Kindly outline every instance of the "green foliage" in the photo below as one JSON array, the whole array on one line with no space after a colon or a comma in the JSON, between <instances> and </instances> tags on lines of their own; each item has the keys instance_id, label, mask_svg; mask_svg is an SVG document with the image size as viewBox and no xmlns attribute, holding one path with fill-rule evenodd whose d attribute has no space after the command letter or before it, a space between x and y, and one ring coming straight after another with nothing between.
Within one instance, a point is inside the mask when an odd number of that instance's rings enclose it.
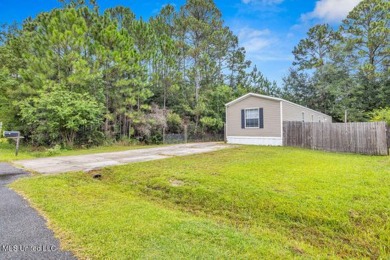
<instances>
[{"instance_id":1,"label":"green foliage","mask_svg":"<svg viewBox=\"0 0 390 260\"><path fill-rule=\"evenodd\" d=\"M303 104L311 108L313 108L314 103L311 102L312 98L315 94L315 89L311 80L308 74L294 69L290 69L289 75L287 77L283 78L284 84L283 94L282 97L287 100L300 104Z\"/></svg>"},{"instance_id":2,"label":"green foliage","mask_svg":"<svg viewBox=\"0 0 390 260\"><path fill-rule=\"evenodd\" d=\"M49 156L59 155L61 152L61 146L57 144L55 146L46 150L45 155L46 156L51 157Z\"/></svg>"},{"instance_id":3,"label":"green foliage","mask_svg":"<svg viewBox=\"0 0 390 260\"><path fill-rule=\"evenodd\" d=\"M179 114L174 113L170 112L172 113L168 113L167 118L167 127L169 132L172 133L180 133L182 130L182 119L181 119Z\"/></svg>"},{"instance_id":4,"label":"green foliage","mask_svg":"<svg viewBox=\"0 0 390 260\"><path fill-rule=\"evenodd\" d=\"M241 94L254 90L267 89L272 96L276 88L258 71L256 82L248 83L246 70L251 63L245 59L245 49L239 46L237 37L225 26L220 12L212 0L188 0L178 11L171 5L164 6L160 13L146 21L137 18L129 8L118 6L100 12L96 1L64 0L64 7L38 14L34 19L28 19L20 26L6 26L0 32L0 117L5 127L23 131L27 142L50 145L55 143L92 145L104 142L135 138L145 141L153 136L156 142L160 137L161 120L167 121L168 110L180 116L180 121L184 119L194 123L195 132L209 131L221 132L224 119L224 103ZM92 111L89 115L81 109L79 119L73 118L74 114L60 115L61 119L57 118L56 113L69 105L92 107ZM62 104L51 92L60 90L65 99L74 98L78 104ZM164 118L157 119L152 107L162 108ZM172 131L180 131L177 118L171 127ZM85 118L91 119L91 126L83 122ZM47 109L48 103L57 109ZM50 99L57 100L55 105Z\"/></svg>"},{"instance_id":5,"label":"green foliage","mask_svg":"<svg viewBox=\"0 0 390 260\"><path fill-rule=\"evenodd\" d=\"M203 118L199 121L203 124L202 125L213 131L217 131L222 128L223 128L224 123L223 122L221 119L212 117L201 117Z\"/></svg>"},{"instance_id":6,"label":"green foliage","mask_svg":"<svg viewBox=\"0 0 390 260\"><path fill-rule=\"evenodd\" d=\"M298 45L294 48L293 52L295 59L292 65L298 65L300 70L307 69L321 68L328 61L330 57L329 56L335 43L340 36L327 24L321 24L310 28L307 34L307 38L300 41Z\"/></svg>"},{"instance_id":7,"label":"green foliage","mask_svg":"<svg viewBox=\"0 0 390 260\"><path fill-rule=\"evenodd\" d=\"M284 80L284 90L282 96L287 97L291 100L332 115L335 120L343 120L344 110L348 110L349 121L369 121L369 114L371 110L390 106L389 70L390 58L390 49L389 45L390 37L390 2L386 0L363 0L351 11L338 30L334 31L327 25L316 25L310 29L306 38L302 40L294 49L293 53L295 58L293 65L296 66ZM296 92L301 95L295 97Z\"/></svg>"},{"instance_id":8,"label":"green foliage","mask_svg":"<svg viewBox=\"0 0 390 260\"><path fill-rule=\"evenodd\" d=\"M241 146L211 153L112 167L101 170L102 180L96 180L86 173L75 173L52 176L39 176L32 178L23 178L12 184L12 188L22 192L46 215L66 249L70 249L83 259L90 258L119 259L124 258L156 258L271 259L337 259L341 258L354 259L370 258L377 259L387 259L390 255L389 210L390 157L382 157L329 153L284 147Z\"/></svg>"},{"instance_id":9,"label":"green foliage","mask_svg":"<svg viewBox=\"0 0 390 260\"><path fill-rule=\"evenodd\" d=\"M390 34L390 2L386 0L364 0L357 5L349 14L342 24L340 29L344 36L343 44L349 53L348 60L354 67L362 72L364 76L372 80L377 79L378 75L384 72L388 69L390 56L389 58L390 46L389 47Z\"/></svg>"},{"instance_id":10,"label":"green foliage","mask_svg":"<svg viewBox=\"0 0 390 260\"><path fill-rule=\"evenodd\" d=\"M277 97L281 96L281 92L279 88L277 87L276 82L271 82L267 79L265 77L260 71L259 72L256 66L255 66L250 74L249 74L247 79L248 89L250 92Z\"/></svg>"},{"instance_id":11,"label":"green foliage","mask_svg":"<svg viewBox=\"0 0 390 260\"><path fill-rule=\"evenodd\" d=\"M21 122L25 123L26 129L31 131L31 137L34 144L42 145L47 144L54 144L62 142L66 146L72 147L79 131L87 131L91 134L99 128L101 121L99 117L101 114L101 108L95 100L88 95L65 91L55 87L50 93L40 92L37 97L30 98L23 101L17 102L20 109Z\"/></svg>"},{"instance_id":12,"label":"green foliage","mask_svg":"<svg viewBox=\"0 0 390 260\"><path fill-rule=\"evenodd\" d=\"M385 121L389 126L390 124L390 107L386 108L378 109L376 109L372 111L369 115L371 119L371 121L375 122L380 121Z\"/></svg>"},{"instance_id":13,"label":"green foliage","mask_svg":"<svg viewBox=\"0 0 390 260\"><path fill-rule=\"evenodd\" d=\"M159 140L162 126L170 123L169 131L180 132L179 121L188 121L196 134L207 132L222 133L225 109L224 104L241 95L252 92L281 97L329 114L341 121L346 109L352 121L368 120L370 110L390 106L389 69L389 2L384 0L364 0L352 10L339 29L334 31L329 25L317 25L309 30L306 38L301 40L293 51L295 59L290 74L285 77L283 89L267 79L255 66L250 71L250 62L245 59L245 49L239 46L238 39L223 22L222 15L212 0L189 0L177 11L172 5L168 5L148 21L140 20L129 8L117 6L100 12L96 1L64 1L63 8L41 13L35 19L26 19L22 26L12 25L3 27L0 34L0 118L6 129L23 130L27 142L35 144L73 143L91 145L118 140L136 138L143 141L155 136L154 140ZM66 119L57 119L53 109L38 110L46 106L39 100L42 96L46 104L53 104L46 96L54 99L52 92L59 90L65 98L75 98L80 106L93 107L90 115L81 109L79 118L73 118L74 114L60 115ZM163 108L158 120L152 107ZM176 114L181 118L169 119L169 112ZM91 126L82 120L92 117ZM59 125L66 125L57 132Z\"/></svg>"}]
</instances>

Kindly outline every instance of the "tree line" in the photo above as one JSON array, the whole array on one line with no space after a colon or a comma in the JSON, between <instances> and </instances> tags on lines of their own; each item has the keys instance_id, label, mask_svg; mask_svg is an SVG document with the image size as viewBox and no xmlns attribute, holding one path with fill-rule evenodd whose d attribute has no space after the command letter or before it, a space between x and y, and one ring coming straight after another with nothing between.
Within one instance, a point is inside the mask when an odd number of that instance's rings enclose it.
<instances>
[{"instance_id":1,"label":"tree line","mask_svg":"<svg viewBox=\"0 0 390 260\"><path fill-rule=\"evenodd\" d=\"M127 7L119 6L101 11L96 1L62 0L63 6L27 19L21 24L4 25L0 33L0 119L4 124L4 128L21 130L31 145L94 145L109 141L135 138L149 142L160 142L162 137L162 129L174 133L182 132L184 124L189 125L192 132L197 134L222 132L225 114L224 104L245 93L252 92L281 97L329 114L340 120L346 108L353 120L366 120L373 109L390 106L389 73L389 2L384 0L365 0L354 9L336 32L329 25L318 25L309 30L307 39L302 40L294 50L295 59L294 64L281 87L270 81L246 58L245 49L239 45L238 37L224 24L221 13L212 0L189 0L179 9L167 4L158 14L147 21L139 18Z\"/></svg>"},{"instance_id":2,"label":"tree line","mask_svg":"<svg viewBox=\"0 0 390 260\"><path fill-rule=\"evenodd\" d=\"M343 121L346 112L348 121L387 120L390 124L390 116L389 112L390 100L390 0L363 0L356 6L342 22L338 29L334 29L327 24L319 24L309 29L306 39L302 39L293 51L294 61L289 73L283 80L283 94L286 99L316 109L333 116L334 120Z\"/></svg>"},{"instance_id":3,"label":"tree line","mask_svg":"<svg viewBox=\"0 0 390 260\"><path fill-rule=\"evenodd\" d=\"M239 46L237 36L224 24L220 12L212 0L188 0L178 11L171 5L167 5L155 16L146 21L137 18L128 7L118 6L101 12L96 1L63 1L64 7L40 14L35 18L25 20L22 25L9 25L2 28L0 42L0 114L6 128L22 130L33 145L49 145L59 143L67 145L100 143L106 140L116 140L124 138L161 139L161 128L171 132L180 132L185 124L189 124L194 133L219 132L223 129L225 103L249 91L265 92L261 89L276 89L276 84L269 81L256 69L251 74L247 72L251 63L245 59L245 49Z\"/></svg>"}]
</instances>

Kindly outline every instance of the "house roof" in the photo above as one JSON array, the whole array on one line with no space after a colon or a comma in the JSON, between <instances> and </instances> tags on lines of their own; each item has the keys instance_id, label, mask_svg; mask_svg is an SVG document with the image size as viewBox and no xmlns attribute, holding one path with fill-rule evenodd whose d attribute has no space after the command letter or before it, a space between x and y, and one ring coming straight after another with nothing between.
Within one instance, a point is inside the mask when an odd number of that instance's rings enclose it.
<instances>
[{"instance_id":1,"label":"house roof","mask_svg":"<svg viewBox=\"0 0 390 260\"><path fill-rule=\"evenodd\" d=\"M262 98L270 100L282 102L286 102L294 105L297 106L322 114L326 116L330 116L323 113L309 108L292 102L284 99L278 98L260 94L252 93L248 93L244 95L224 105L227 107L231 105L241 101L247 98L252 96L255 97Z\"/></svg>"},{"instance_id":2,"label":"house roof","mask_svg":"<svg viewBox=\"0 0 390 260\"><path fill-rule=\"evenodd\" d=\"M283 99L278 98L264 95L252 93L248 93L244 95L226 104L225 105L225 106L229 106L238 102L247 98L251 96L258 97L271 100L278 101L283 101Z\"/></svg>"}]
</instances>

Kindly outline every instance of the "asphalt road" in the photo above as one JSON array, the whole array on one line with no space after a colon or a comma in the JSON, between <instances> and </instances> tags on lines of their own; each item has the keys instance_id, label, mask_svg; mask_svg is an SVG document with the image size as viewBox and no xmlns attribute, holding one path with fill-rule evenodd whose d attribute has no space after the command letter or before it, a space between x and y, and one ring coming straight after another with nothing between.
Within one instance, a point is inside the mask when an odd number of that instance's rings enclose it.
<instances>
[{"instance_id":1,"label":"asphalt road","mask_svg":"<svg viewBox=\"0 0 390 260\"><path fill-rule=\"evenodd\" d=\"M4 163L0 163L0 259L34 259L47 259L52 260L71 259L76 259L71 253L60 249L59 241L54 236L53 232L47 228L45 219L40 216L36 210L30 207L28 202L12 190L5 186L18 178L27 176L27 173L8 164Z\"/></svg>"},{"instance_id":2,"label":"asphalt road","mask_svg":"<svg viewBox=\"0 0 390 260\"><path fill-rule=\"evenodd\" d=\"M26 160L15 161L14 163L28 170L45 174L75 171L87 171L103 167L130 163L135 162L147 161L167 158L175 156L181 156L209 152L214 151L229 147L229 146L222 143L209 142L207 143L201 143L183 144L168 146L131 150L119 152L103 153L86 155L54 157Z\"/></svg>"}]
</instances>

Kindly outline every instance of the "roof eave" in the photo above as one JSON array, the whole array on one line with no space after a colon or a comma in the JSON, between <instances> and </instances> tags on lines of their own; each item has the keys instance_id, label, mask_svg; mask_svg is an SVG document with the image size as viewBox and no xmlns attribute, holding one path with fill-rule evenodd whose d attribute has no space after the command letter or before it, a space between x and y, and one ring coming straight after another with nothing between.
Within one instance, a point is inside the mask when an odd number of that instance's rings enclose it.
<instances>
[{"instance_id":1,"label":"roof eave","mask_svg":"<svg viewBox=\"0 0 390 260\"><path fill-rule=\"evenodd\" d=\"M283 101L283 99L272 97L264 95L253 93L248 93L244 95L224 105L226 106L226 107L236 103L249 97L249 96L260 97L258 98L263 98L276 101Z\"/></svg>"}]
</instances>

